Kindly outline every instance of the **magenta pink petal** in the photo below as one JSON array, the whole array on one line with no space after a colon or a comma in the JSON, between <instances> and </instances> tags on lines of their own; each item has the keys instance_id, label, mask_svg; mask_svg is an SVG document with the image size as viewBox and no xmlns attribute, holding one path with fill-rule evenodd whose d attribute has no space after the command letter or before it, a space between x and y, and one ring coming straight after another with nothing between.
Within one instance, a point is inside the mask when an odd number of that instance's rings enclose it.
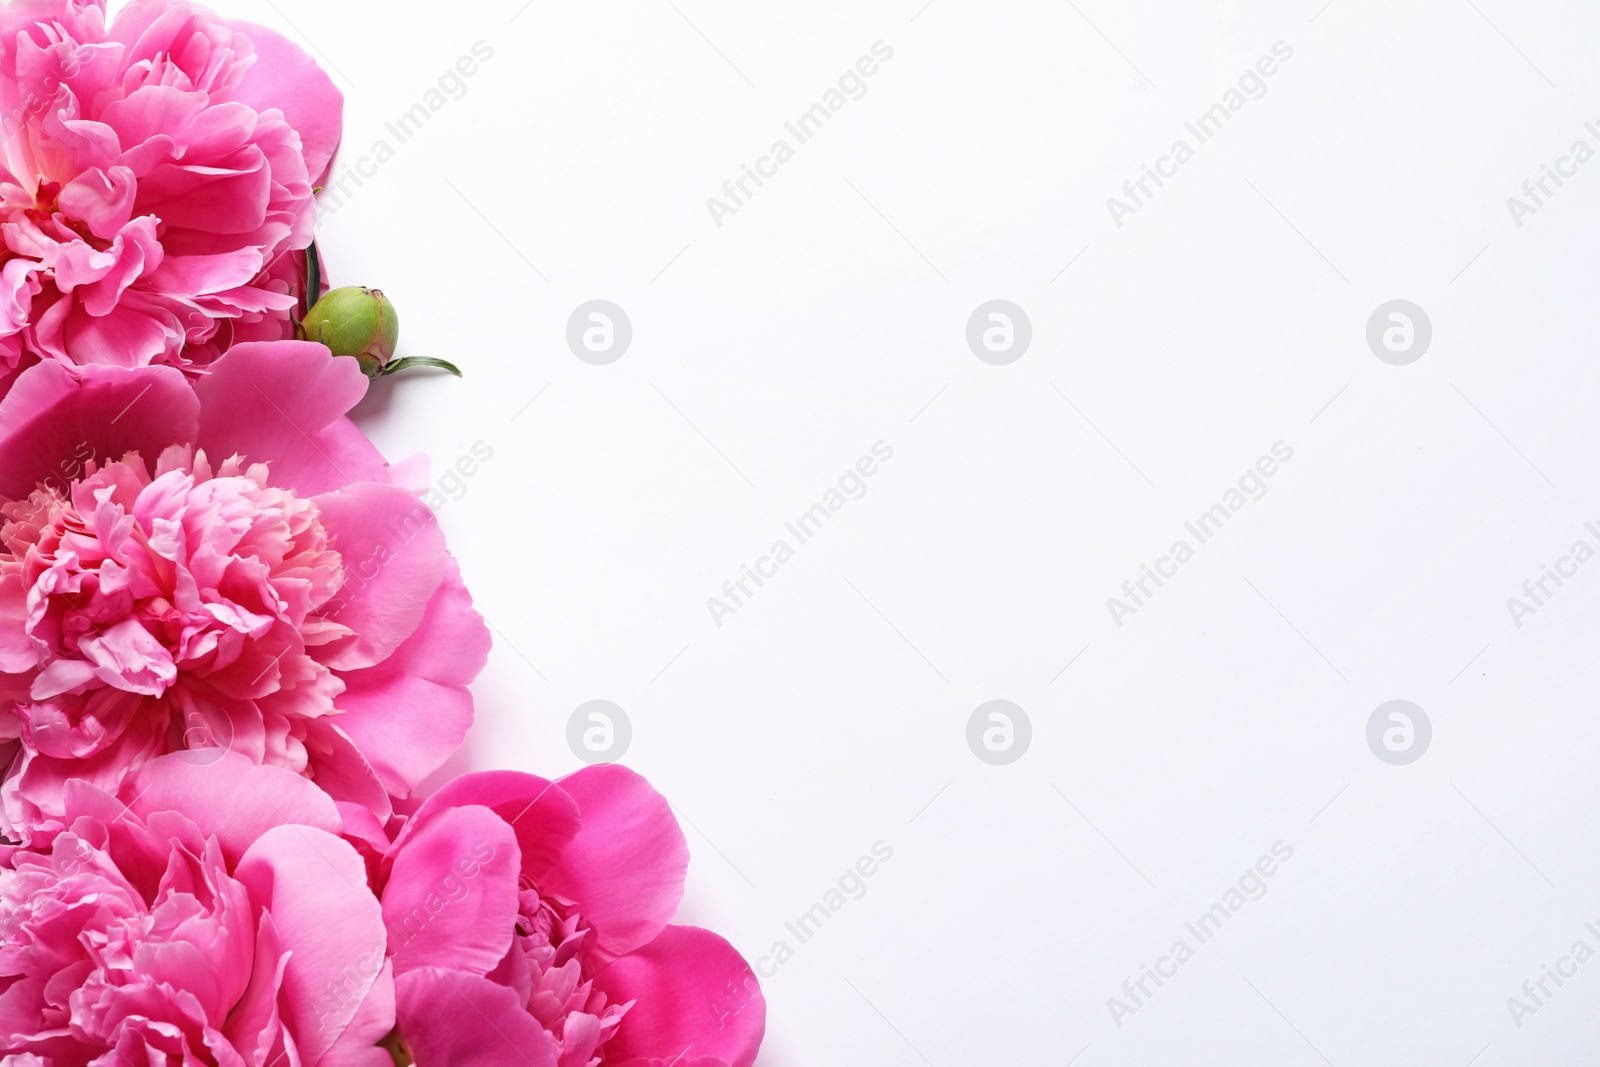
<instances>
[{"instance_id":1,"label":"magenta pink petal","mask_svg":"<svg viewBox=\"0 0 1600 1067\"><path fill-rule=\"evenodd\" d=\"M363 853L379 859L390 851L391 843L383 821L366 805L345 801L334 801L342 818L341 836L352 843Z\"/></svg>"},{"instance_id":2,"label":"magenta pink petal","mask_svg":"<svg viewBox=\"0 0 1600 1067\"><path fill-rule=\"evenodd\" d=\"M249 889L255 905L270 912L284 949L290 954L283 981L284 1012L294 1024L303 1063L316 1064L357 1017L363 1000L384 972L386 938L379 904L367 888L364 864L352 846L322 829L287 824L267 831L248 849L236 870L236 878ZM317 892L304 892L308 879L315 879Z\"/></svg>"},{"instance_id":3,"label":"magenta pink petal","mask_svg":"<svg viewBox=\"0 0 1600 1067\"><path fill-rule=\"evenodd\" d=\"M325 346L306 342L252 342L233 346L194 387L204 405L197 444L218 461L236 453L252 461L271 461L273 484L290 487L302 495L314 495L358 481L386 481L387 464L371 444L342 416L365 394L367 382L354 358L334 357Z\"/></svg>"},{"instance_id":4,"label":"magenta pink petal","mask_svg":"<svg viewBox=\"0 0 1600 1067\"><path fill-rule=\"evenodd\" d=\"M473 701L466 687L483 668L491 644L488 630L459 581L458 569L453 560L418 629L390 656L377 666L344 674L346 692L335 701L343 713L337 721L363 753L391 794L408 795L425 778L439 768L458 747L473 719ZM0 612L4 611L4 587L0 584Z\"/></svg>"},{"instance_id":5,"label":"magenta pink petal","mask_svg":"<svg viewBox=\"0 0 1600 1067\"><path fill-rule=\"evenodd\" d=\"M455 807L422 824L396 853L382 896L383 915L389 938L389 951L398 975L430 965L487 975L509 949L518 912L520 855L512 829L497 814L482 806Z\"/></svg>"},{"instance_id":6,"label":"magenta pink petal","mask_svg":"<svg viewBox=\"0 0 1600 1067\"><path fill-rule=\"evenodd\" d=\"M255 966L248 988L229 1013L223 1029L229 1040L239 1049L256 1052L258 1058L270 1054L270 1047L276 1038L280 1020L277 1001L285 961L282 954L277 932L269 914L263 913L256 929Z\"/></svg>"},{"instance_id":7,"label":"magenta pink petal","mask_svg":"<svg viewBox=\"0 0 1600 1067\"><path fill-rule=\"evenodd\" d=\"M386 962L382 973L361 1004L356 1016L319 1062L316 1067L393 1067L394 1062L385 1049L376 1045L394 1028L396 1011L392 963Z\"/></svg>"},{"instance_id":8,"label":"magenta pink petal","mask_svg":"<svg viewBox=\"0 0 1600 1067\"><path fill-rule=\"evenodd\" d=\"M396 977L396 999L398 1028L413 1052L417 1067L556 1067L556 1050L551 1039L510 989L478 976L435 968L425 968Z\"/></svg>"},{"instance_id":9,"label":"magenta pink petal","mask_svg":"<svg viewBox=\"0 0 1600 1067\"><path fill-rule=\"evenodd\" d=\"M195 296L222 293L251 282L262 270L261 252L254 248L244 248L232 252L209 255L169 256L151 273L150 281L172 292L188 296Z\"/></svg>"},{"instance_id":10,"label":"magenta pink petal","mask_svg":"<svg viewBox=\"0 0 1600 1067\"><path fill-rule=\"evenodd\" d=\"M464 774L445 784L423 803L395 843L402 845L412 831L453 806L477 804L490 808L515 831L522 858L522 874L537 880L555 864L578 831L582 819L576 802L558 785L533 775L509 771L490 771Z\"/></svg>"},{"instance_id":11,"label":"magenta pink petal","mask_svg":"<svg viewBox=\"0 0 1600 1067\"><path fill-rule=\"evenodd\" d=\"M108 172L95 168L83 173L64 187L57 199L64 211L83 220L95 235L106 240L112 239L130 221L138 182L128 167L114 166Z\"/></svg>"},{"instance_id":12,"label":"magenta pink petal","mask_svg":"<svg viewBox=\"0 0 1600 1067\"><path fill-rule=\"evenodd\" d=\"M177 32L189 24L193 11L189 4L170 0L134 0L123 7L110 27L109 39L123 43L126 50L126 59L136 61L153 59L165 52L179 50L183 42L175 40Z\"/></svg>"},{"instance_id":13,"label":"magenta pink petal","mask_svg":"<svg viewBox=\"0 0 1600 1067\"><path fill-rule=\"evenodd\" d=\"M720 936L696 927L670 926L650 944L615 961L596 976L595 986L614 1002L636 1001L605 1048L607 1065L657 1064L713 1057L733 1067L752 1067L765 1030L766 1005L757 979L740 954Z\"/></svg>"},{"instance_id":14,"label":"magenta pink petal","mask_svg":"<svg viewBox=\"0 0 1600 1067\"><path fill-rule=\"evenodd\" d=\"M386 820L393 812L388 791L356 742L342 728L346 718L340 714L311 720L306 725L306 746L310 772L320 788L337 802L357 804L370 810L377 818Z\"/></svg>"},{"instance_id":15,"label":"magenta pink petal","mask_svg":"<svg viewBox=\"0 0 1600 1067\"><path fill-rule=\"evenodd\" d=\"M317 62L300 47L269 28L238 20L224 20L224 24L252 39L258 59L231 96L261 112L273 107L281 110L290 126L299 134L311 183L321 185L341 138L343 96Z\"/></svg>"},{"instance_id":16,"label":"magenta pink petal","mask_svg":"<svg viewBox=\"0 0 1600 1067\"><path fill-rule=\"evenodd\" d=\"M103 463L133 450L152 461L169 445L192 439L200 416L200 403L179 372L169 368L149 367L131 370L107 367L84 367L78 377L59 363L47 360L22 373L0 404L0 498L15 499L27 495L40 483L63 489L83 473L83 463L91 458Z\"/></svg>"},{"instance_id":17,"label":"magenta pink petal","mask_svg":"<svg viewBox=\"0 0 1600 1067\"><path fill-rule=\"evenodd\" d=\"M184 812L205 835L216 835L230 859L236 860L269 828L292 823L337 834L343 823L332 799L308 779L284 769L258 765L240 755L201 749L158 757L142 765L123 790L132 812L141 815L164 811Z\"/></svg>"},{"instance_id":18,"label":"magenta pink petal","mask_svg":"<svg viewBox=\"0 0 1600 1067\"><path fill-rule=\"evenodd\" d=\"M681 900L689 859L687 844L666 800L641 776L619 765L586 767L558 783L576 801L582 817L581 829L540 881L541 889L582 903L584 917L595 929L602 952L614 956L628 953L652 940L670 921Z\"/></svg>"},{"instance_id":19,"label":"magenta pink petal","mask_svg":"<svg viewBox=\"0 0 1600 1067\"><path fill-rule=\"evenodd\" d=\"M71 361L88 366L131 368L144 366L176 347L180 341L176 320L168 313L151 313L151 309L138 307L132 298L118 305L104 316L92 315L87 307L64 297L39 319L35 332L41 349L49 355L70 356Z\"/></svg>"},{"instance_id":20,"label":"magenta pink petal","mask_svg":"<svg viewBox=\"0 0 1600 1067\"><path fill-rule=\"evenodd\" d=\"M160 218L170 226L223 235L245 235L260 228L265 221L273 174L264 157L257 153L234 160L231 168L211 167L202 172L192 167L161 167L147 175L141 183L140 209Z\"/></svg>"},{"instance_id":21,"label":"magenta pink petal","mask_svg":"<svg viewBox=\"0 0 1600 1067\"><path fill-rule=\"evenodd\" d=\"M444 536L433 513L417 497L401 487L372 483L359 483L315 497L321 518L344 562L345 584L323 615L355 632L318 649L317 658L327 666L340 671L370 667L386 660L417 630L446 573Z\"/></svg>"},{"instance_id":22,"label":"magenta pink petal","mask_svg":"<svg viewBox=\"0 0 1600 1067\"><path fill-rule=\"evenodd\" d=\"M28 616L27 603L27 590L20 573L0 573L0 673L22 674L38 667L39 651L24 629Z\"/></svg>"}]
</instances>

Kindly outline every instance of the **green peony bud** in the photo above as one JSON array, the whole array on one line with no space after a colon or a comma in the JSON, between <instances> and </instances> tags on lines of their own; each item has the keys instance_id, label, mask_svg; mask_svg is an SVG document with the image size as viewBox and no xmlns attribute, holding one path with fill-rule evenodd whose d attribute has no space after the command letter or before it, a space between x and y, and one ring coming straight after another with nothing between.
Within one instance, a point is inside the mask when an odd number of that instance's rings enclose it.
<instances>
[{"instance_id":1,"label":"green peony bud","mask_svg":"<svg viewBox=\"0 0 1600 1067\"><path fill-rule=\"evenodd\" d=\"M377 378L393 358L397 347L399 332L398 316L392 304L381 291L362 287L344 287L327 292L308 312L303 324L306 338L327 345L334 355L355 357L368 377Z\"/></svg>"}]
</instances>

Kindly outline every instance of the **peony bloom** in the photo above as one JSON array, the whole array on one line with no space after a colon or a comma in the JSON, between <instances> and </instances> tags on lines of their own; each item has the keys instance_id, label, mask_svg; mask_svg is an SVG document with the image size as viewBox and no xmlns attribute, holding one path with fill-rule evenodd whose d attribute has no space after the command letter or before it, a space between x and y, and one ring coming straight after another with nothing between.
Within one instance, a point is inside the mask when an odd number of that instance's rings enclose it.
<instances>
[{"instance_id":1,"label":"peony bloom","mask_svg":"<svg viewBox=\"0 0 1600 1067\"><path fill-rule=\"evenodd\" d=\"M78 781L67 790L64 829L38 851L7 850L0 877L0 1061L31 1067L154 1065L391 1067L389 1056L376 1043L393 1027L393 988L379 904L366 884L362 859L337 835L340 817L333 802L303 778L232 755L203 768L170 756L147 763L127 784L123 800Z\"/></svg>"},{"instance_id":2,"label":"peony bloom","mask_svg":"<svg viewBox=\"0 0 1600 1067\"><path fill-rule=\"evenodd\" d=\"M226 750L307 775L337 800L386 820L391 798L405 796L456 749L472 719L468 684L487 660L488 633L462 586L435 518L344 415L368 385L354 359L336 359L320 344L282 340L235 345L193 387L175 368L66 367L49 360L23 372L0 407L0 829L20 840L61 826L69 784L76 777L112 794L145 762L170 751L202 764Z\"/></svg>"},{"instance_id":3,"label":"peony bloom","mask_svg":"<svg viewBox=\"0 0 1600 1067\"><path fill-rule=\"evenodd\" d=\"M39 357L74 365L205 365L234 340L282 336L298 298L284 284L313 235L313 186L326 172L340 136L342 96L307 54L273 30L220 18L201 6L170 0L134 0L110 23L103 0L14 0L0 8L0 356L0 376Z\"/></svg>"},{"instance_id":4,"label":"peony bloom","mask_svg":"<svg viewBox=\"0 0 1600 1067\"><path fill-rule=\"evenodd\" d=\"M527 774L492 771L459 776L423 803L389 847L379 840L373 859L395 975L399 1062L424 1067L659 1067L751 1067L765 1029L765 1003L751 968L725 940L704 929L668 925L682 895L688 860L686 843L665 800L639 776L619 766L595 766L554 783Z\"/></svg>"}]
</instances>

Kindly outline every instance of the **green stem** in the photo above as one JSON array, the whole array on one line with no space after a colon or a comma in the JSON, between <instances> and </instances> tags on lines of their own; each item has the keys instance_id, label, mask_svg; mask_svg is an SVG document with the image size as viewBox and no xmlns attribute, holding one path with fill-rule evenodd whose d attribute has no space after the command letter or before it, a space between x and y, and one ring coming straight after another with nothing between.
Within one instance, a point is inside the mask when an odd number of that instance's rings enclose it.
<instances>
[{"instance_id":1,"label":"green stem","mask_svg":"<svg viewBox=\"0 0 1600 1067\"><path fill-rule=\"evenodd\" d=\"M306 284L302 319L320 298L322 282L320 259L316 242L313 240L306 250Z\"/></svg>"}]
</instances>

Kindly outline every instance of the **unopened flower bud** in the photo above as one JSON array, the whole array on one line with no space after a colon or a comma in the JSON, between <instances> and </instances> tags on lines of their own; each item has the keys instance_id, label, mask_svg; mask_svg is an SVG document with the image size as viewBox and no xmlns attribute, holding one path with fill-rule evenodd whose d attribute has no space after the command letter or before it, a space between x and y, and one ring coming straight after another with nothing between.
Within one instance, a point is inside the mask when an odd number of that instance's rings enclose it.
<instances>
[{"instance_id":1,"label":"unopened flower bud","mask_svg":"<svg viewBox=\"0 0 1600 1067\"><path fill-rule=\"evenodd\" d=\"M395 355L399 334L398 316L392 304L381 291L362 287L343 287L328 292L308 312L303 324L306 338L326 345L334 355L355 357L368 377L378 377Z\"/></svg>"}]
</instances>

